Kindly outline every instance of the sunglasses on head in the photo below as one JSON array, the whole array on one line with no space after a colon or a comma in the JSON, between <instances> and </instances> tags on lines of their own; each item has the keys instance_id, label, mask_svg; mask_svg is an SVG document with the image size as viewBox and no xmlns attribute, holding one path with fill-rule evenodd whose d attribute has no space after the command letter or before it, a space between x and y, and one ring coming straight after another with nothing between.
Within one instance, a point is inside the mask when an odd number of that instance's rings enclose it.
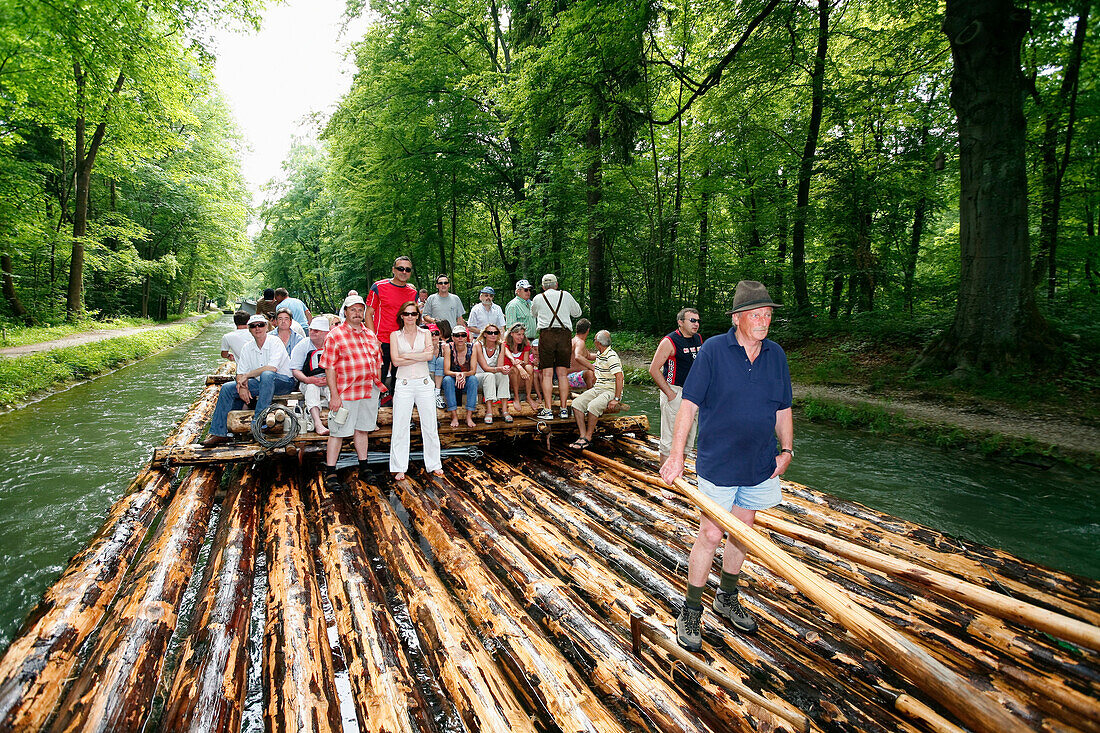
<instances>
[{"instance_id":1,"label":"sunglasses on head","mask_svg":"<svg viewBox=\"0 0 1100 733\"><path fill-rule=\"evenodd\" d=\"M408 273L412 272L412 267L397 266L395 265L393 269L397 271Z\"/></svg>"}]
</instances>

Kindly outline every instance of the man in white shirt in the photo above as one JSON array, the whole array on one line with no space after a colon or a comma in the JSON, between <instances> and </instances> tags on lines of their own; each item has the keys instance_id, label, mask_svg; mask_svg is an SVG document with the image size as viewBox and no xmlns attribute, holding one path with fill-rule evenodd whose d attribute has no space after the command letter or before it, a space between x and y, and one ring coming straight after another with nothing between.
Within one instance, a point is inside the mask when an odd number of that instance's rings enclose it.
<instances>
[{"instance_id":1,"label":"man in white shirt","mask_svg":"<svg viewBox=\"0 0 1100 733\"><path fill-rule=\"evenodd\" d=\"M495 291L492 287L487 286L482 288L479 295L480 303L472 308L467 324L467 329L473 339L479 336L482 329L491 324L497 325L503 334L505 327L505 317L502 308L493 302Z\"/></svg>"},{"instance_id":2,"label":"man in white shirt","mask_svg":"<svg viewBox=\"0 0 1100 733\"><path fill-rule=\"evenodd\" d=\"M329 431L321 422L320 413L321 406L327 406L329 395L325 371L320 365L320 358L326 338L330 330L329 318L319 315L311 320L309 338L298 343L294 348L290 356L293 377L298 380L306 409L312 418L313 432L319 435L327 435Z\"/></svg>"},{"instance_id":3,"label":"man in white shirt","mask_svg":"<svg viewBox=\"0 0 1100 733\"><path fill-rule=\"evenodd\" d=\"M463 317L466 311L459 297L449 292L450 278L445 274L439 274L435 282L438 292L429 296L422 310L422 318L427 323L437 323L445 319L453 326L467 324Z\"/></svg>"},{"instance_id":4,"label":"man in white shirt","mask_svg":"<svg viewBox=\"0 0 1100 733\"><path fill-rule=\"evenodd\" d=\"M245 344L237 361L237 374L235 380L222 385L210 425L210 434L203 443L204 448L228 442L229 434L227 422L229 411L241 409L255 399L255 411L257 415L270 404L275 394L290 394L296 383L291 374L289 357L281 340L268 334L268 320L263 315L252 315L246 324L253 341Z\"/></svg>"},{"instance_id":5,"label":"man in white shirt","mask_svg":"<svg viewBox=\"0 0 1100 733\"><path fill-rule=\"evenodd\" d=\"M235 330L229 331L222 337L220 346L222 358L237 361L245 344L252 340L247 327L250 314L242 310L237 310L234 315Z\"/></svg>"},{"instance_id":6,"label":"man in white shirt","mask_svg":"<svg viewBox=\"0 0 1100 733\"><path fill-rule=\"evenodd\" d=\"M541 278L542 292L532 299L531 315L535 317L539 332L539 364L546 403L536 416L539 420L553 419L551 405L553 376L557 374L560 402L559 418L565 419L570 416L568 405L570 390L567 376L572 360L572 319L581 316L581 308L571 294L560 289L556 275L548 273Z\"/></svg>"}]
</instances>

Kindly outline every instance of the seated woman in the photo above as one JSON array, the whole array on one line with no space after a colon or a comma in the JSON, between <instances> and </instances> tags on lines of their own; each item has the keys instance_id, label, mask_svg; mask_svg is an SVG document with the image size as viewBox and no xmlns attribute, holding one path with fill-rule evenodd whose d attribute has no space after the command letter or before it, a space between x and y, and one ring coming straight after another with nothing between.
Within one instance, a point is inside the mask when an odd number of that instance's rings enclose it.
<instances>
[{"instance_id":1,"label":"seated woman","mask_svg":"<svg viewBox=\"0 0 1100 733\"><path fill-rule=\"evenodd\" d=\"M281 308L276 315L276 329L275 333L286 349L288 356L293 352L294 348L304 338L292 329L293 319L288 308Z\"/></svg>"},{"instance_id":2,"label":"seated woman","mask_svg":"<svg viewBox=\"0 0 1100 733\"><path fill-rule=\"evenodd\" d=\"M465 393L466 419L467 426L474 427L473 415L476 410L478 385L473 347L468 342L468 334L465 326L459 325L454 327L452 334L452 344L444 350L444 375L442 381L442 388L446 402L446 408L451 414L451 427L458 427L456 392Z\"/></svg>"},{"instance_id":3,"label":"seated woman","mask_svg":"<svg viewBox=\"0 0 1100 733\"><path fill-rule=\"evenodd\" d=\"M428 330L431 335L434 355L432 360L428 362L429 371L433 378L436 407L440 409L446 409L446 403L441 392L442 381L444 374L444 350L449 348L449 340L451 333L449 324L445 319L437 323L431 323L427 325Z\"/></svg>"},{"instance_id":4,"label":"seated woman","mask_svg":"<svg viewBox=\"0 0 1100 733\"><path fill-rule=\"evenodd\" d=\"M504 343L504 351L505 363L511 367L509 374L510 389L518 405L521 391L526 391L527 401L533 411L538 411L534 399L536 392L534 367L530 362L531 347L526 337L525 325L518 321L510 329Z\"/></svg>"},{"instance_id":5,"label":"seated woman","mask_svg":"<svg viewBox=\"0 0 1100 733\"><path fill-rule=\"evenodd\" d=\"M442 476L441 452L438 434L433 382L429 373L428 362L434 357L433 340L428 330L419 328L421 320L420 311L415 301L407 301L399 308L396 319L402 326L390 334L390 351L392 363L397 367L392 409L392 427L389 466L397 481L404 480L408 468L412 414L414 403L419 416L425 467L433 475Z\"/></svg>"},{"instance_id":6,"label":"seated woman","mask_svg":"<svg viewBox=\"0 0 1100 733\"><path fill-rule=\"evenodd\" d=\"M495 405L499 403L504 421L510 423L514 421L508 410L507 406L509 395L509 373L511 368L503 357L500 328L491 322L484 327L475 344L474 348L477 374L486 405L485 424L492 424L494 417Z\"/></svg>"}]
</instances>

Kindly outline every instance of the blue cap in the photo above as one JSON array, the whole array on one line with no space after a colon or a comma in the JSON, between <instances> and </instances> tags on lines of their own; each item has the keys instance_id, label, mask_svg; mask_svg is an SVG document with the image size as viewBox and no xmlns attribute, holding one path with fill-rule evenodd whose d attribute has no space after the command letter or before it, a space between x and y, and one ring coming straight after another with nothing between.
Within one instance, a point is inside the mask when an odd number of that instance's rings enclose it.
<instances>
[{"instance_id":1,"label":"blue cap","mask_svg":"<svg viewBox=\"0 0 1100 733\"><path fill-rule=\"evenodd\" d=\"M495 291L492 287L486 286L480 290L480 294L487 294L495 296Z\"/></svg>"}]
</instances>

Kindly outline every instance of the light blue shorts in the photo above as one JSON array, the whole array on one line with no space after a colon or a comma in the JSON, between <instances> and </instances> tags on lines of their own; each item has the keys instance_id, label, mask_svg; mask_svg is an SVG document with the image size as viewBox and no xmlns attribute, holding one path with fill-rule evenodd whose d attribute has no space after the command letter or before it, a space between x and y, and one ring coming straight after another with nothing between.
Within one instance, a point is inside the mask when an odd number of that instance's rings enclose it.
<instances>
[{"instance_id":1,"label":"light blue shorts","mask_svg":"<svg viewBox=\"0 0 1100 733\"><path fill-rule=\"evenodd\" d=\"M763 510L771 508L781 503L781 485L778 477L769 478L755 486L718 486L702 477L698 477L698 487L701 492L728 511L735 505L747 510Z\"/></svg>"},{"instance_id":2,"label":"light blue shorts","mask_svg":"<svg viewBox=\"0 0 1100 733\"><path fill-rule=\"evenodd\" d=\"M442 376L444 368L444 360L442 356L438 356L427 362L430 374L434 376Z\"/></svg>"}]
</instances>

